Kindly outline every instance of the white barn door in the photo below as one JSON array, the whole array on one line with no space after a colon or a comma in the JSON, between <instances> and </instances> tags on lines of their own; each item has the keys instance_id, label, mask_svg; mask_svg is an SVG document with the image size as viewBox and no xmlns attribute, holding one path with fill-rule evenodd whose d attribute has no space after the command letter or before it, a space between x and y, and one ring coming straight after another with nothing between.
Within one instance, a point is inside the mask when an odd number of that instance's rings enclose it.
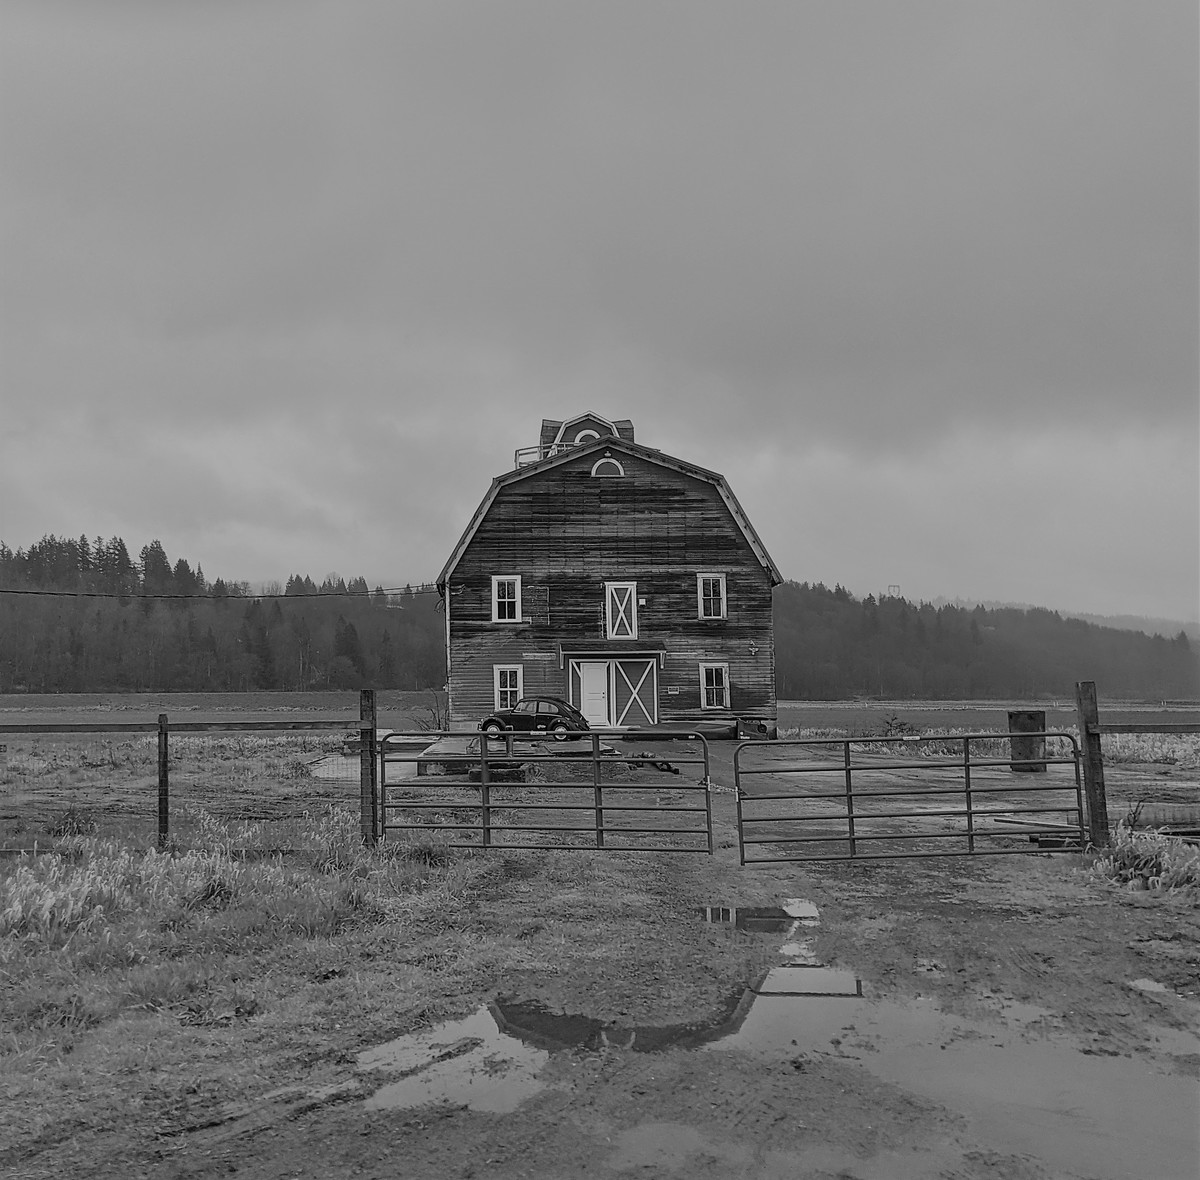
<instances>
[{"instance_id":1,"label":"white barn door","mask_svg":"<svg viewBox=\"0 0 1200 1180\"><path fill-rule=\"evenodd\" d=\"M579 666L581 684L579 708L589 723L593 725L606 726L610 724L609 703L609 661L581 661Z\"/></svg>"}]
</instances>

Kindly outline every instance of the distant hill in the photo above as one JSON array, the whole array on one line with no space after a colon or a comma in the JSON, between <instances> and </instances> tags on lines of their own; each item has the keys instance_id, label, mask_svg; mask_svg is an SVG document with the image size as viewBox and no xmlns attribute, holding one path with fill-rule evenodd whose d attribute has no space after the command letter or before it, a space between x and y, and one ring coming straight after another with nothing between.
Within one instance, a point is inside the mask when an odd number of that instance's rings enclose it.
<instances>
[{"instance_id":1,"label":"distant hill","mask_svg":"<svg viewBox=\"0 0 1200 1180\"><path fill-rule=\"evenodd\" d=\"M1166 637L1174 637L1182 630L1193 642L1200 642L1200 623L1161 618L1130 615L1104 616L1080 613L1069 615L1100 626L1123 630L1138 631L1151 636L1157 634Z\"/></svg>"},{"instance_id":2,"label":"distant hill","mask_svg":"<svg viewBox=\"0 0 1200 1180\"><path fill-rule=\"evenodd\" d=\"M861 695L895 698L958 699L1071 695L1076 680L1095 680L1107 698L1175 699L1200 697L1200 655L1182 628L1169 638L1098 625L1041 608L923 603L917 605L899 597L857 599L841 586L788 582L775 590L776 684L781 697L793 699L840 699Z\"/></svg>"},{"instance_id":3,"label":"distant hill","mask_svg":"<svg viewBox=\"0 0 1200 1180\"><path fill-rule=\"evenodd\" d=\"M1182 629L1194 641L1200 641L1200 622L1149 616L1127 614L1115 615L1101 615L1065 610L1057 611L1062 617L1079 619L1099 626L1128 631L1140 631L1149 636L1157 634L1168 638L1176 636ZM950 605L969 610L977 606L990 610L1016 609L1025 611L1043 609L1035 604L986 600L947 599L943 596L931 600L934 607Z\"/></svg>"}]
</instances>

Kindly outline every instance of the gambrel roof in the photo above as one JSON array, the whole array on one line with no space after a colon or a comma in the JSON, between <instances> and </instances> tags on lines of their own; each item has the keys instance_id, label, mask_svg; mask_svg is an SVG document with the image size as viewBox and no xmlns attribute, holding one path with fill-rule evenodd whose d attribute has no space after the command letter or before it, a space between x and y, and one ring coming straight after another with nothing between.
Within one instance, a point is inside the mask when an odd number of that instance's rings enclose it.
<instances>
[{"instance_id":1,"label":"gambrel roof","mask_svg":"<svg viewBox=\"0 0 1200 1180\"><path fill-rule=\"evenodd\" d=\"M770 577L772 586L780 584L783 578L725 479L720 474L614 435L610 435L567 448L541 461L523 466L494 478L490 488L455 547L437 579L438 592L444 592L444 587L501 490L517 482L534 477L550 469L596 453L622 453L711 484L717 491L759 562Z\"/></svg>"},{"instance_id":2,"label":"gambrel roof","mask_svg":"<svg viewBox=\"0 0 1200 1180\"><path fill-rule=\"evenodd\" d=\"M553 445L565 443L570 446L574 441L570 436L571 429L577 426L598 428L597 433L602 436L606 434L619 437L628 441L635 441L633 421L626 419L610 420L592 411L587 411L564 421L543 418L539 440L541 447L548 449Z\"/></svg>"}]
</instances>

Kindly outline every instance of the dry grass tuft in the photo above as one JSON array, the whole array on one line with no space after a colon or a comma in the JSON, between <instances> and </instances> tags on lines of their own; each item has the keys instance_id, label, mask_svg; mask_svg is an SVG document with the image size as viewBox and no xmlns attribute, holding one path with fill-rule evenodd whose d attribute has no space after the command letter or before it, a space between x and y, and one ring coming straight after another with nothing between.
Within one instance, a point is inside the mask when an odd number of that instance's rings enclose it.
<instances>
[{"instance_id":1,"label":"dry grass tuft","mask_svg":"<svg viewBox=\"0 0 1200 1180\"><path fill-rule=\"evenodd\" d=\"M1123 821L1115 829L1111 848L1093 864L1092 873L1098 877L1123 884L1133 891L1161 891L1200 888L1200 850L1182 839L1156 830L1137 830Z\"/></svg>"}]
</instances>

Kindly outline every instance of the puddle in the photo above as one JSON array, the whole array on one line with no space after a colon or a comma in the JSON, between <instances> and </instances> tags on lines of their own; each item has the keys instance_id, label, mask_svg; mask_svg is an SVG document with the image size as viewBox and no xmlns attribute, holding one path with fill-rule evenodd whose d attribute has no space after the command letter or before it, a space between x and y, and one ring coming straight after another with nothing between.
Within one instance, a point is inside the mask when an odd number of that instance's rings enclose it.
<instances>
[{"instance_id":1,"label":"puddle","mask_svg":"<svg viewBox=\"0 0 1200 1180\"><path fill-rule=\"evenodd\" d=\"M543 1088L536 1076L549 1058L549 1052L502 1032L491 1007L485 1004L469 1017L397 1039L359 1054L357 1064L360 1071L377 1071L404 1075L381 1086L366 1102L366 1109L400 1109L441 1102L466 1106L473 1110L500 1113L510 1112Z\"/></svg>"},{"instance_id":2,"label":"puddle","mask_svg":"<svg viewBox=\"0 0 1200 1180\"><path fill-rule=\"evenodd\" d=\"M536 1002L500 998L464 1019L407 1036L358 1055L358 1069L385 1074L384 1084L365 1102L369 1110L447 1102L486 1112L509 1113L545 1087L537 1076L552 1052L570 1049L657 1052L672 1049L746 1052L765 1059L793 1059L806 1052L858 1064L877 1077L966 1117L969 1138L984 1147L1029 1157L1057 1172L1103 1180L1196 1175L1200 1151L1195 1078L1165 1072L1143 1059L1118 1056L1099 1046L1082 1050L1062 1039L1050 1010L985 993L975 996L988 1014L984 1020L952 1016L927 997L904 1001L867 996L854 973L819 964L806 941L789 941L779 951L784 960L748 989L738 989L709 1021L658 1026L607 1024L591 1017L551 1012ZM739 1165L743 1147L711 1143L693 1127L680 1124L643 1124L621 1133L609 1166L684 1170L695 1156ZM743 930L795 934L820 920L811 903L791 898L780 907L702 907L701 918ZM863 1177L919 1177L941 1160L908 1158L855 1162ZM1200 1036L1155 1025L1147 1030L1148 1041L1159 1054L1200 1055ZM835 1160L812 1148L804 1157L779 1153L779 1176L794 1174L796 1166L833 1168ZM1130 984L1155 991L1152 980Z\"/></svg>"},{"instance_id":3,"label":"puddle","mask_svg":"<svg viewBox=\"0 0 1200 1180\"><path fill-rule=\"evenodd\" d=\"M1146 978L1143 978L1131 981L1126 985L1133 989L1148 993L1165 994L1174 994L1164 985L1156 981Z\"/></svg>"},{"instance_id":4,"label":"puddle","mask_svg":"<svg viewBox=\"0 0 1200 1180\"><path fill-rule=\"evenodd\" d=\"M946 1015L931 999L902 1002L846 995L816 995L794 992L760 995L736 1030L706 1046L711 1050L737 1049L768 1057L793 1057L799 1052L819 1053L856 1061L880 1078L969 1117L972 1138L998 1149L1030 1155L1063 1172L1103 1178L1192 1176L1199 1150L1196 1115L1197 1087L1194 1079L1161 1072L1142 1060L1085 1053L1047 1036L1044 1010L1031 1005L1008 1005L991 1024Z\"/></svg>"}]
</instances>

